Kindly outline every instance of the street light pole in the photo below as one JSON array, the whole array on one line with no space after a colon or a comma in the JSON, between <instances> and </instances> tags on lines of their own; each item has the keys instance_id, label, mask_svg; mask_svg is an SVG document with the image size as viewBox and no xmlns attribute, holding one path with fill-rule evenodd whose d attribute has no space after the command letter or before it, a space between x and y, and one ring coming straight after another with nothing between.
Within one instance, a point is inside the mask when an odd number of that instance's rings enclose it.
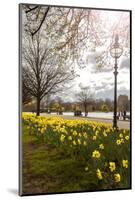
<instances>
[{"instance_id":1,"label":"street light pole","mask_svg":"<svg viewBox=\"0 0 135 200\"><path fill-rule=\"evenodd\" d=\"M115 58L114 73L114 109L113 124L113 128L117 128L115 129L119 128L117 126L117 77L118 73L117 68L118 70L117 62L117 58Z\"/></svg>"},{"instance_id":2,"label":"street light pole","mask_svg":"<svg viewBox=\"0 0 135 200\"><path fill-rule=\"evenodd\" d=\"M111 56L115 59L114 70L114 108L113 123L113 128L117 129L118 128L117 125L117 80L118 70L117 72L118 66L117 59L120 58L121 54L122 55L123 50L121 46L119 44L119 38L117 33L115 36L115 41L113 45L111 47L110 52Z\"/></svg>"}]
</instances>

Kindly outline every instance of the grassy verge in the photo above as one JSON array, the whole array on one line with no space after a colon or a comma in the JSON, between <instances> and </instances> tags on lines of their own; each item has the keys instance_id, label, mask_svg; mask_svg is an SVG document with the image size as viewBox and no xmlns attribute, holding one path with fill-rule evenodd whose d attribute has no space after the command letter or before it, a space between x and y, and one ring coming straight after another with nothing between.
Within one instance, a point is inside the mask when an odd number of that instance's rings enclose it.
<instances>
[{"instance_id":1,"label":"grassy verge","mask_svg":"<svg viewBox=\"0 0 135 200\"><path fill-rule=\"evenodd\" d=\"M57 149L53 146L44 144L38 141L36 137L24 134L23 139L23 193L26 194L33 193L31 194L38 193L47 193L62 192L83 191L101 189L101 186L97 180L94 180L93 174L84 170L86 164L80 161L81 160L76 160L72 158L67 153Z\"/></svg>"}]
</instances>

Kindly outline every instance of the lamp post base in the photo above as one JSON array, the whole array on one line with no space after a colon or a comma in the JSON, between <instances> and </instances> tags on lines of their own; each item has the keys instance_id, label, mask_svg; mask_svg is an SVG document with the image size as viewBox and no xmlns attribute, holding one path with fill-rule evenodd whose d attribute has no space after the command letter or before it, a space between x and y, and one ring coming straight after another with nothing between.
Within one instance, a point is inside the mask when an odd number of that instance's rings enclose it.
<instances>
[{"instance_id":1,"label":"lamp post base","mask_svg":"<svg viewBox=\"0 0 135 200\"><path fill-rule=\"evenodd\" d=\"M114 119L113 122L113 128L117 130L118 128L116 119Z\"/></svg>"}]
</instances>

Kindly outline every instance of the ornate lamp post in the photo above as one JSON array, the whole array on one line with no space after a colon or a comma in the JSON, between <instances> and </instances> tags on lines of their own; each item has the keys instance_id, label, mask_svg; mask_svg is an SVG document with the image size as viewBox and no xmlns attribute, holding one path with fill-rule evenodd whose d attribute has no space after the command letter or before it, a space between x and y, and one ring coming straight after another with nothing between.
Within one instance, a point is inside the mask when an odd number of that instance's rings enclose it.
<instances>
[{"instance_id":1,"label":"ornate lamp post","mask_svg":"<svg viewBox=\"0 0 135 200\"><path fill-rule=\"evenodd\" d=\"M121 56L123 52L123 48L121 47L119 43L119 38L117 33L115 36L115 41L113 45L111 46L110 51L111 56L115 59L114 70L114 109L113 124L113 128L117 128L115 129L119 128L117 126L117 77L118 73L117 69L118 69L117 59L121 57L119 56Z\"/></svg>"}]
</instances>

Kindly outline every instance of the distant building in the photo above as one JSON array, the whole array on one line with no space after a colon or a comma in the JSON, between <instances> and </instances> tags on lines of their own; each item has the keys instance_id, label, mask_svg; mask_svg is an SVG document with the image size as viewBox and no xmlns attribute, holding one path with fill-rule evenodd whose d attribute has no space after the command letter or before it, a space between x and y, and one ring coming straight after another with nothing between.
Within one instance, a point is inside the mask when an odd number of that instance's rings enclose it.
<instances>
[{"instance_id":1,"label":"distant building","mask_svg":"<svg viewBox=\"0 0 135 200\"><path fill-rule=\"evenodd\" d=\"M119 95L118 100L118 110L119 112L122 111L120 112L129 111L130 106L130 102L127 95Z\"/></svg>"}]
</instances>

